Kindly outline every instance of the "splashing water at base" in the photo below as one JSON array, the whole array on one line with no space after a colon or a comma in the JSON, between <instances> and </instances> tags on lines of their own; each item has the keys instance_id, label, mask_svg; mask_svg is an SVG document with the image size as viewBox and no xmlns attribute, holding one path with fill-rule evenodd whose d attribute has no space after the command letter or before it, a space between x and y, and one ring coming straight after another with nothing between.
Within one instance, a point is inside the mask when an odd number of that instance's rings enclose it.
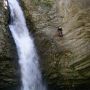
<instances>
[{"instance_id":1,"label":"splashing water at base","mask_svg":"<svg viewBox=\"0 0 90 90\"><path fill-rule=\"evenodd\" d=\"M39 67L38 58L35 47L33 41L32 37L29 36L29 34L26 24L22 10L17 0L8 0L8 2L10 9L10 22L9 27L13 37L15 41L18 53L19 58L19 62L21 71L21 81L22 83L21 90L46 90L43 84L42 83L41 72L40 74Z\"/></svg>"}]
</instances>

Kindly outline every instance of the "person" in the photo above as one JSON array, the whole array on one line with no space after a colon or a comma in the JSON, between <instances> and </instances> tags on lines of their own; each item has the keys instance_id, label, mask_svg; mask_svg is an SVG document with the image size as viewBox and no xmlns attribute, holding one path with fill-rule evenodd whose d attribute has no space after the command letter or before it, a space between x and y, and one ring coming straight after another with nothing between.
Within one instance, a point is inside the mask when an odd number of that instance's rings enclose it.
<instances>
[{"instance_id":1,"label":"person","mask_svg":"<svg viewBox=\"0 0 90 90\"><path fill-rule=\"evenodd\" d=\"M58 36L63 37L63 31L61 27L58 27L57 32L58 30Z\"/></svg>"}]
</instances>

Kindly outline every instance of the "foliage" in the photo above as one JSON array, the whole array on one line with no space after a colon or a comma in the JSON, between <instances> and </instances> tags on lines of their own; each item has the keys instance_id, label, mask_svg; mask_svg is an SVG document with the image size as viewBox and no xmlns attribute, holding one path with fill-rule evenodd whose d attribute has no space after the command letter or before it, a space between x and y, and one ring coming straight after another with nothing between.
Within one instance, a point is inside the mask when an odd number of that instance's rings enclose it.
<instances>
[{"instance_id":1,"label":"foliage","mask_svg":"<svg viewBox=\"0 0 90 90\"><path fill-rule=\"evenodd\" d=\"M51 7L53 3L53 0L33 0L32 2L36 5L37 5L41 4L46 6Z\"/></svg>"}]
</instances>

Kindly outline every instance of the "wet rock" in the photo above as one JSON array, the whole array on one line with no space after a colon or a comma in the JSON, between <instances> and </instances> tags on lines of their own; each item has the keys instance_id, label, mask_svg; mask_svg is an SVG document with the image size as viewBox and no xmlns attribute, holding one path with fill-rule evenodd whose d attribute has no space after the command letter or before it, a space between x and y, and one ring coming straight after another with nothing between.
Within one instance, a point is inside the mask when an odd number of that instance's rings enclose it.
<instances>
[{"instance_id":1,"label":"wet rock","mask_svg":"<svg viewBox=\"0 0 90 90\"><path fill-rule=\"evenodd\" d=\"M8 11L5 9L4 4L4 0L1 0L0 3L0 89L3 88L11 86L15 86L17 81L16 76L17 78L16 66L17 60L15 63L16 56L13 56L16 54L15 51L16 53L15 49L15 45L13 41L12 37L9 31L8 25L7 21L8 23Z\"/></svg>"},{"instance_id":2,"label":"wet rock","mask_svg":"<svg viewBox=\"0 0 90 90\"><path fill-rule=\"evenodd\" d=\"M86 85L85 88L90 82L90 1L88 0L21 0L21 5L24 11L26 18L28 27L35 38L35 42L37 47L37 51L40 57L40 63L43 75L45 79L49 86L53 88L52 90L57 88L70 87L75 87L81 84ZM19 71L17 69L17 58L15 46L13 39L8 29L8 25L7 20L8 19L7 10L4 9L3 5L3 1L4 0L0 1L0 88L11 86L15 86L18 84L17 75ZM63 37L58 37L57 32L58 25L59 26L61 26L63 30ZM86 89L84 90L88 90L90 89Z\"/></svg>"}]
</instances>

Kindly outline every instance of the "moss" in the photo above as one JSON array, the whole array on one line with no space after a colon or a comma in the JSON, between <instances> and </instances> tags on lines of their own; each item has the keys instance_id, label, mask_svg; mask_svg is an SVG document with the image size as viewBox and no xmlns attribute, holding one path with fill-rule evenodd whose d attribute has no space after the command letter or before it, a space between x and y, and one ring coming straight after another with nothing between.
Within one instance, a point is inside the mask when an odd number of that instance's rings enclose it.
<instances>
[{"instance_id":1,"label":"moss","mask_svg":"<svg viewBox=\"0 0 90 90\"><path fill-rule=\"evenodd\" d=\"M36 6L41 5L45 5L45 7L52 7L53 3L53 0L33 0L32 3L33 1L34 5L38 5Z\"/></svg>"}]
</instances>

